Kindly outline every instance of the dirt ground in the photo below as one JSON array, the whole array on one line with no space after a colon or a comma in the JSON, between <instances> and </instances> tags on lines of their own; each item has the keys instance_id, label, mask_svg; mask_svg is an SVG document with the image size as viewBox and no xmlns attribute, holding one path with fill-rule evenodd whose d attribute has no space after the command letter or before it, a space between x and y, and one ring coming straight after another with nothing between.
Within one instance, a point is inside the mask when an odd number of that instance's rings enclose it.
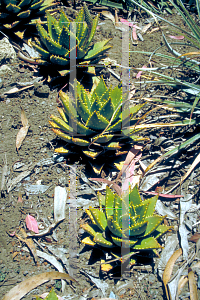
<instances>
[{"instance_id":1,"label":"dirt ground","mask_svg":"<svg viewBox=\"0 0 200 300\"><path fill-rule=\"evenodd\" d=\"M2 177L5 164L7 164L6 179L13 183L8 190L2 190L0 204L0 297L4 296L10 289L27 278L40 273L58 270L46 260L39 257L37 264L23 241L17 238L13 233L19 234L19 228L23 228L27 231L25 219L28 214L36 218L41 230L49 226L53 221L54 189L58 186L69 188L72 171L71 165L76 168L76 193L78 208L76 212L77 216L76 228L78 236L77 243L77 263L74 269L74 277L79 283L67 284L63 295L60 280L50 281L33 290L23 298L27 300L48 291L53 287L58 295L62 295L64 299L82 299L102 298L127 299L166 299L163 283L158 274L158 268L159 258L148 258L145 253L140 255L140 263L132 268L128 278L122 276L117 280L118 269L109 273L100 271L100 258L105 258L105 253L100 249L93 249L82 244L83 230L78 226L87 219L84 208L97 205L97 193L98 189L103 192L102 184L87 179L91 177L96 177L89 166L78 157L54 155L54 150L59 143L51 129L48 122L51 114L57 115L57 92L67 83L68 77L60 78L49 83L45 73L38 68L17 58L13 61L0 62L10 68L2 74L0 85L0 139L1 143L0 152L0 178ZM142 161L148 164L164 152L166 148L187 138L200 130L191 126L183 129L155 129L144 133L151 139L143 150ZM36 249L55 256L67 272L67 265L59 257L58 248L68 260L72 257L69 252L70 237L69 233L70 211L68 202L66 206L65 219L53 230L53 234L33 239ZM122 31L115 27L112 21L106 18L101 13L95 41L111 37L110 45L113 47L108 51L108 57L121 65L122 59ZM198 141L190 147L180 153L174 158L179 162L178 167L157 183L152 189L161 188L167 191L184 175L198 153L200 145ZM152 51L164 44L160 33L156 31L151 34L147 33L143 35L143 42L139 39L133 43L130 39L129 47L131 67L141 67L148 64L148 56L131 52L135 50ZM173 191L174 195L182 193L193 195L193 204L199 204L199 193L200 169L198 166L181 186ZM148 97L156 94L169 95L175 91L171 88L155 87L145 91L144 86L136 83L136 70L130 69L130 84L135 83L136 91L133 99L138 100L142 94ZM168 199L162 198L162 202L177 216L173 219L167 219L168 224L175 226L162 240L163 247L168 236L177 233L179 221L179 199ZM22 125L21 120L21 109L22 107L28 120L29 129L20 149L16 151L16 137ZM136 19L138 26L146 25L148 16L135 9L131 17ZM106 69L100 71L108 84L117 85L120 81ZM170 15L166 13L163 17L180 26L185 26L178 14ZM99 177L114 178L118 169L105 169ZM14 88L22 89L25 82L31 83L29 88L10 94L6 92ZM199 224L194 228L190 228L189 236L199 231ZM189 299L188 286L180 299ZM196 223L200 220L200 213L196 210L194 219ZM159 118L160 113L153 112L149 118ZM120 67L111 68L116 74L120 76ZM120 11L119 17L127 19L127 13ZM171 34L170 26L163 29L166 34ZM22 179L15 183L13 179L22 174ZM172 161L166 161L162 166L169 166ZM171 119L170 112L163 112L169 115L166 121ZM168 139L168 144L164 143L164 139ZM83 80L87 81L88 77L84 76ZM152 28L157 27L154 22ZM185 49L179 47L180 52ZM37 82L38 76L42 79ZM160 22L163 26L168 24ZM1 33L0 38L5 38ZM90 10L94 14L96 10Z\"/></svg>"}]
</instances>

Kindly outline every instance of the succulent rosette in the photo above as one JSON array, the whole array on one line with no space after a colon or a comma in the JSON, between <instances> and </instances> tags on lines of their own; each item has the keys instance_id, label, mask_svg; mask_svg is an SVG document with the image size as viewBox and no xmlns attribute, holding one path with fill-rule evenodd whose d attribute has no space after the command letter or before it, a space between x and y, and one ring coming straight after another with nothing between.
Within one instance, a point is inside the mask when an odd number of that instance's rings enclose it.
<instances>
[{"instance_id":1,"label":"succulent rosette","mask_svg":"<svg viewBox=\"0 0 200 300\"><path fill-rule=\"evenodd\" d=\"M111 46L106 45L111 39L104 40L97 42L91 46L96 30L98 22L98 14L93 20L88 9L85 3L84 3L82 8L79 12L75 20L71 22L62 10L58 21L53 16L48 13L47 16L47 31L38 21L37 28L40 39L35 39L35 42L32 42L32 45L37 51L40 55L40 57L36 59L38 63L44 65L52 64L56 65L61 68L65 67L69 67L70 63L70 55L76 48L76 59L77 65L85 63L89 64L90 63L99 61L103 56L107 50L111 48Z\"/></svg>"},{"instance_id":2,"label":"succulent rosette","mask_svg":"<svg viewBox=\"0 0 200 300\"><path fill-rule=\"evenodd\" d=\"M82 243L92 246L98 245L107 248L121 247L130 248L132 252L140 250L149 250L162 248L158 241L158 239L172 227L162 224L165 217L155 214L155 208L158 197L158 195L143 201L140 196L137 185L127 194L121 197L115 193L108 187L106 189L106 195L98 194L99 204L99 208L92 208L86 209L86 212L90 218L92 223L91 224L85 223L80 226L90 235L83 239Z\"/></svg>"},{"instance_id":3,"label":"succulent rosette","mask_svg":"<svg viewBox=\"0 0 200 300\"><path fill-rule=\"evenodd\" d=\"M67 153L70 149L70 145L74 145L90 159L91 164L94 164L100 154L105 154L106 151L112 150L116 151L121 149L124 145L130 147L132 142L144 139L144 138L128 131L127 126L135 124L139 120L136 116L137 112L142 108L143 104L134 105L129 108L122 111L122 103L126 101L128 96L122 94L122 88L118 86L114 88L106 86L104 80L101 78L97 84L94 84L90 92L85 90L83 86L76 80L74 86L76 97L76 104L68 94L62 91L59 94L63 107L63 108L58 107L59 117L51 115L51 120L49 122L53 128L54 133L62 139L67 142L66 149L60 148L56 149L56 152ZM70 120L74 123L75 131L70 124Z\"/></svg>"},{"instance_id":4,"label":"succulent rosette","mask_svg":"<svg viewBox=\"0 0 200 300\"><path fill-rule=\"evenodd\" d=\"M23 25L27 24L32 23L41 16L45 14L45 10L49 8L53 5L53 0L0 0L0 26L4 26L4 27L13 29L15 27L19 27L16 25Z\"/></svg>"}]
</instances>

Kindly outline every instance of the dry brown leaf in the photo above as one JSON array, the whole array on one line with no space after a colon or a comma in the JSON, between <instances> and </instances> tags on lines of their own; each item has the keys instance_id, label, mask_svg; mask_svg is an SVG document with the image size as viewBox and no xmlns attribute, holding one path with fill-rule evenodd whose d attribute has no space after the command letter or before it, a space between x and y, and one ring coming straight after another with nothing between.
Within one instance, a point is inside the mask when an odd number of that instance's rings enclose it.
<instances>
[{"instance_id":1,"label":"dry brown leaf","mask_svg":"<svg viewBox=\"0 0 200 300\"><path fill-rule=\"evenodd\" d=\"M115 25L115 18L112 14L111 12L107 11L102 11L101 13L103 16L109 18Z\"/></svg>"},{"instance_id":2,"label":"dry brown leaf","mask_svg":"<svg viewBox=\"0 0 200 300\"><path fill-rule=\"evenodd\" d=\"M191 268L189 268L188 271L189 286L190 290L190 299L193 300L198 300L197 289L197 287L195 277L193 272Z\"/></svg>"},{"instance_id":3,"label":"dry brown leaf","mask_svg":"<svg viewBox=\"0 0 200 300\"><path fill-rule=\"evenodd\" d=\"M20 232L22 236L19 235L15 233L15 236L20 240L24 242L30 250L33 256L35 261L38 264L36 265L40 264L38 262L38 258L34 242L33 241L31 238L27 238L27 236L26 231L22 228L20 228Z\"/></svg>"},{"instance_id":4,"label":"dry brown leaf","mask_svg":"<svg viewBox=\"0 0 200 300\"><path fill-rule=\"evenodd\" d=\"M177 294L180 295L182 291L183 288L188 281L188 277L186 276L182 276L179 281L178 284Z\"/></svg>"},{"instance_id":5,"label":"dry brown leaf","mask_svg":"<svg viewBox=\"0 0 200 300\"><path fill-rule=\"evenodd\" d=\"M4 296L2 300L19 300L23 297L29 292L34 289L38 286L50 280L57 279L63 279L68 280L75 281L72 277L65 273L62 273L54 271L52 272L47 272L37 275L31 277L25 280L13 288Z\"/></svg>"},{"instance_id":6,"label":"dry brown leaf","mask_svg":"<svg viewBox=\"0 0 200 300\"><path fill-rule=\"evenodd\" d=\"M188 239L189 241L197 243L197 242L200 238L200 233L198 232L196 232L193 236Z\"/></svg>"},{"instance_id":7,"label":"dry brown leaf","mask_svg":"<svg viewBox=\"0 0 200 300\"><path fill-rule=\"evenodd\" d=\"M21 109L21 120L22 124L24 127L28 126L28 120L22 107Z\"/></svg>"},{"instance_id":8,"label":"dry brown leaf","mask_svg":"<svg viewBox=\"0 0 200 300\"><path fill-rule=\"evenodd\" d=\"M176 261L179 257L181 254L182 256L182 250L180 247L179 249L175 251L168 261L166 265L165 269L163 273L163 277L162 279L165 287L167 298L169 300L169 295L167 287L167 283L169 282L173 269L173 267Z\"/></svg>"},{"instance_id":9,"label":"dry brown leaf","mask_svg":"<svg viewBox=\"0 0 200 300\"><path fill-rule=\"evenodd\" d=\"M29 128L28 121L28 120L23 109L21 107L21 120L23 127L21 128L20 129L17 135L16 140L16 147L17 151L18 151L22 144L22 143L26 136Z\"/></svg>"},{"instance_id":10,"label":"dry brown leaf","mask_svg":"<svg viewBox=\"0 0 200 300\"><path fill-rule=\"evenodd\" d=\"M178 186L182 184L184 180L188 177L195 167L199 164L200 160L200 153L199 153L195 160L194 160L192 164L185 175L182 177L180 182L179 182L170 189L167 193L169 193L173 190Z\"/></svg>"},{"instance_id":11,"label":"dry brown leaf","mask_svg":"<svg viewBox=\"0 0 200 300\"><path fill-rule=\"evenodd\" d=\"M22 143L26 136L29 128L29 126L24 126L26 127L21 127L17 135L16 140L16 147L17 151L18 151L22 144Z\"/></svg>"},{"instance_id":12,"label":"dry brown leaf","mask_svg":"<svg viewBox=\"0 0 200 300\"><path fill-rule=\"evenodd\" d=\"M147 31L152 25L152 23L147 24L146 27L145 25L141 31L142 34L145 34Z\"/></svg>"}]
</instances>

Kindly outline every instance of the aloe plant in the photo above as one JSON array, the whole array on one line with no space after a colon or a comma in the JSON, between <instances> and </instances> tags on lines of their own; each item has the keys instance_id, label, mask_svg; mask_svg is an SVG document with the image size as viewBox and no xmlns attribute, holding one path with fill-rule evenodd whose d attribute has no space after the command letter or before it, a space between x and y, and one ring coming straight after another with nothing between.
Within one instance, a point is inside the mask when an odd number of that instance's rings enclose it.
<instances>
[{"instance_id":1,"label":"aloe plant","mask_svg":"<svg viewBox=\"0 0 200 300\"><path fill-rule=\"evenodd\" d=\"M121 247L130 248L131 253L140 250L146 250L163 248L158 241L159 237L168 231L172 227L161 224L166 216L158 216L154 211L158 196L142 201L138 189L137 184L128 194L121 197L115 193L108 187L106 187L106 195L98 194L99 204L99 208L90 208L85 210L92 222L91 224L85 223L80 226L90 235L82 240L82 243L92 246L98 245L107 248Z\"/></svg>"},{"instance_id":2,"label":"aloe plant","mask_svg":"<svg viewBox=\"0 0 200 300\"><path fill-rule=\"evenodd\" d=\"M66 153L75 152L79 149L89 158L95 172L99 173L105 161L99 163L99 170L95 169L94 165L98 165L96 158L101 154L105 154L106 151L111 150L118 151L123 150L123 144L126 148L130 148L133 142L148 140L147 138L137 134L137 132L147 129L159 127L163 128L171 126L184 126L189 124L191 120L186 120L168 123L138 124L140 120L136 115L145 104L132 105L127 109L122 110L122 106L128 101L128 94L122 94L122 87L108 88L105 84L104 80L96 77L94 81L96 80L90 92L85 90L83 86L76 80L74 84L74 89L76 102L66 93L60 90L59 94L63 107L58 109L61 118L51 114L49 123L53 128L54 133L62 139L67 142L67 148L57 148L55 151L59 153Z\"/></svg>"},{"instance_id":3,"label":"aloe plant","mask_svg":"<svg viewBox=\"0 0 200 300\"><path fill-rule=\"evenodd\" d=\"M111 46L105 45L111 40L109 39L97 42L91 47L90 45L94 37L98 21L98 14L93 20L86 5L84 1L83 8L79 12L75 20L71 22L62 10L58 22L54 17L47 13L47 19L48 31L39 23L37 23L37 29L40 37L40 41L38 38L35 42L32 42L32 46L39 52L40 56L36 61L40 64L47 64L51 63L58 66L68 66L70 63L70 55L74 49L71 47L70 49L70 43L73 39L73 42L76 48L76 54L77 64L84 62L90 63L91 62L100 60L102 56Z\"/></svg>"},{"instance_id":4,"label":"aloe plant","mask_svg":"<svg viewBox=\"0 0 200 300\"><path fill-rule=\"evenodd\" d=\"M119 150L122 146L122 142L146 139L133 134L135 133L128 132L127 127L130 121L131 125L136 124L137 120L136 115L143 105L144 104L140 104L133 106L122 112L121 108L122 104L122 97L124 102L126 101L128 95L122 96L122 88L117 86L114 88L107 88L103 79L101 78L96 86L94 83L92 90L90 92L86 91L80 83L75 81L74 86L75 86L77 102L75 105L67 93L60 91L59 95L63 105L63 108L58 108L61 118L51 115L51 120L49 122L53 128L54 133L69 144L76 145L88 158L95 159L102 152L109 150ZM73 129L70 123L70 119L74 122L77 132L73 133ZM63 153L69 150L57 149L56 151ZM123 122L124 130L122 130L122 118ZM121 135L116 136L116 132Z\"/></svg>"},{"instance_id":5,"label":"aloe plant","mask_svg":"<svg viewBox=\"0 0 200 300\"><path fill-rule=\"evenodd\" d=\"M0 0L0 26L13 29L15 26L17 29L20 24L22 25L26 24L31 23L36 19L41 16L45 14L45 10L52 6L54 0Z\"/></svg>"}]
</instances>

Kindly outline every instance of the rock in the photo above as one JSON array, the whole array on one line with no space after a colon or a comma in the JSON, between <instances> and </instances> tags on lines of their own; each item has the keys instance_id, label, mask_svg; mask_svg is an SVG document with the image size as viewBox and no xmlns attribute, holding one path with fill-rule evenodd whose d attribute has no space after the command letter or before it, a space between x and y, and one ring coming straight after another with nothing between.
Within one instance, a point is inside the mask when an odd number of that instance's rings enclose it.
<instances>
[{"instance_id":1,"label":"rock","mask_svg":"<svg viewBox=\"0 0 200 300\"><path fill-rule=\"evenodd\" d=\"M12 61L16 60L16 53L13 47L10 43L8 39L6 38L2 38L4 39L0 40L0 64L2 64L6 62L14 62Z\"/></svg>"},{"instance_id":2,"label":"rock","mask_svg":"<svg viewBox=\"0 0 200 300\"><path fill-rule=\"evenodd\" d=\"M6 65L2 65L0 68L0 74L1 76L6 73L12 73L13 72L10 67L9 67Z\"/></svg>"},{"instance_id":3,"label":"rock","mask_svg":"<svg viewBox=\"0 0 200 300\"><path fill-rule=\"evenodd\" d=\"M41 98L45 97L46 99L49 95L50 90L48 86L44 85L41 84L36 82L35 84L34 82L34 94L39 97Z\"/></svg>"}]
</instances>

